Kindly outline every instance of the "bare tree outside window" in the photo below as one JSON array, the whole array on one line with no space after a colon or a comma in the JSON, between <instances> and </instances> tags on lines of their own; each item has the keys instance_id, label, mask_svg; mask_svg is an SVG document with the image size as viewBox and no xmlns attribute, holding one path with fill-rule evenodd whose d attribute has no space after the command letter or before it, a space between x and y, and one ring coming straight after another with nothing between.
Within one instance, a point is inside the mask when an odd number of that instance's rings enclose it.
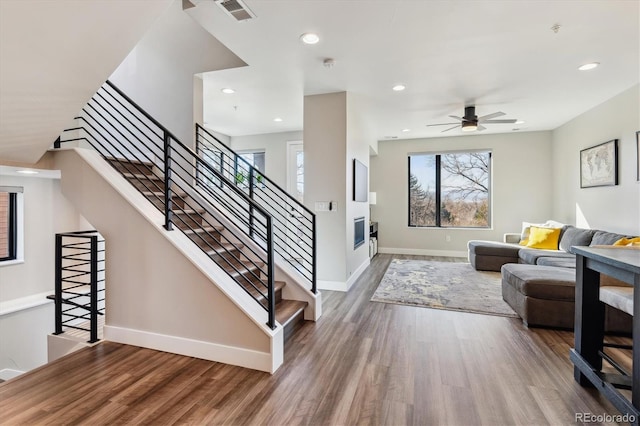
<instances>
[{"instance_id":1,"label":"bare tree outside window","mask_svg":"<svg viewBox=\"0 0 640 426\"><path fill-rule=\"evenodd\" d=\"M410 155L409 160L409 226L476 227L490 227L489 195L490 191L490 169L491 157L490 152L468 152L466 153L429 154Z\"/></svg>"}]
</instances>

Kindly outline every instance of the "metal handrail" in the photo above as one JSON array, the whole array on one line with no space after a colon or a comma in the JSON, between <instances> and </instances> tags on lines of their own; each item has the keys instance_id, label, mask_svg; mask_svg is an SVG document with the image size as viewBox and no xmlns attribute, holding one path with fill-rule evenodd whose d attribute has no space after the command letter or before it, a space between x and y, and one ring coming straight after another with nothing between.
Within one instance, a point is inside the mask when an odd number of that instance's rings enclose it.
<instances>
[{"instance_id":1,"label":"metal handrail","mask_svg":"<svg viewBox=\"0 0 640 426\"><path fill-rule=\"evenodd\" d=\"M268 312L268 325L275 329L274 234L271 215L268 210L249 196L225 176L199 157L194 150L187 146L111 82L107 81L92 98L79 116L78 126L65 130L54 146L59 148L61 143L84 140L106 159L122 159L124 172L111 162L112 166L136 183L136 187L165 214L165 229L170 232L175 224L213 260L225 269L237 283ZM235 229L227 227L223 236L209 218L219 215L234 223L226 211L218 209L206 199L210 196L222 202L233 214L240 223L248 223L249 231L261 236L265 242L264 246L252 247L236 242L243 240ZM198 178L192 174L195 166L196 173L201 170L225 185L212 195L211 188L207 188L205 197L194 183ZM81 132L81 137L62 138L71 131ZM259 293L264 301L251 293L250 288ZM145 164L155 164L151 168Z\"/></svg>"},{"instance_id":2,"label":"metal handrail","mask_svg":"<svg viewBox=\"0 0 640 426\"><path fill-rule=\"evenodd\" d=\"M242 168L248 171L249 175L248 191L251 199L257 201L259 205L264 205L275 209L282 219L272 215L274 227L286 235L291 218L291 213L297 211L301 213L301 217L307 222L304 226L301 221L299 225L311 232L310 236L306 231L302 231L307 240L303 240L306 246L298 246L285 242L284 246L275 241L276 251L306 278L310 281L312 292L316 293L316 276L317 272L316 261L316 219L315 214L262 172L257 169L214 135L199 124L196 124L196 153L200 154L202 144L208 149L225 154L220 157L220 170L233 167L235 173L238 163L243 163ZM271 199L266 199L254 191L255 175L262 176L262 184L286 204L286 208L277 202L273 203ZM308 261L309 267L303 262L293 262L286 257L287 251ZM216 176L222 175L226 182L231 181L220 171ZM223 158L233 158L233 165ZM208 167L208 171L213 170L217 172L214 167ZM209 165L205 160L205 164Z\"/></svg>"}]
</instances>

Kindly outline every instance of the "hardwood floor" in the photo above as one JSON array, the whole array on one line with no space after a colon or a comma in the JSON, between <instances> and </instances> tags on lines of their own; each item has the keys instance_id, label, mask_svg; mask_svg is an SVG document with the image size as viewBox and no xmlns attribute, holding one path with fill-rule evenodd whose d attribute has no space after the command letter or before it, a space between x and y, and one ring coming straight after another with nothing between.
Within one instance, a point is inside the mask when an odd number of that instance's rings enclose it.
<instances>
[{"instance_id":1,"label":"hardwood floor","mask_svg":"<svg viewBox=\"0 0 640 426\"><path fill-rule=\"evenodd\" d=\"M517 319L369 302L391 259L392 255L378 255L349 293L323 292L323 317L317 323L305 322L287 344L284 364L274 375L197 359L107 342L80 351L0 385L0 424L186 424L361 425L510 425L575 424L575 413L617 414L616 410L593 389L581 388L573 379L573 370L567 354L574 341L572 332L527 328ZM405 258L444 259L413 256L392 256Z\"/></svg>"}]
</instances>

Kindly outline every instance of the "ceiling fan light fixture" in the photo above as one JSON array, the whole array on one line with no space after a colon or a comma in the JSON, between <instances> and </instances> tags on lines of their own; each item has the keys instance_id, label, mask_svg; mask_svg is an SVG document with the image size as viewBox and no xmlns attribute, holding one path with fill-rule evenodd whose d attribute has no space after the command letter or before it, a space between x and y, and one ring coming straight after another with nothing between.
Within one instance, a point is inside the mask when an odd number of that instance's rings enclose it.
<instances>
[{"instance_id":1,"label":"ceiling fan light fixture","mask_svg":"<svg viewBox=\"0 0 640 426\"><path fill-rule=\"evenodd\" d=\"M464 121L462 124L462 126L461 130L464 132L471 132L476 131L478 127L476 123Z\"/></svg>"}]
</instances>

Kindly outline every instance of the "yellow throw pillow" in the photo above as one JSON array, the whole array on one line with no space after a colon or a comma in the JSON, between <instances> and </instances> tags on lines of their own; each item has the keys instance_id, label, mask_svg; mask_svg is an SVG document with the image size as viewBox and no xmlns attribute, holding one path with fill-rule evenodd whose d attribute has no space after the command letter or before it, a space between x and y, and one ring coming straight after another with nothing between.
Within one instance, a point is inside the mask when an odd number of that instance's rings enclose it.
<instances>
[{"instance_id":1,"label":"yellow throw pillow","mask_svg":"<svg viewBox=\"0 0 640 426\"><path fill-rule=\"evenodd\" d=\"M531 248L544 249L557 250L560 236L561 228L547 228L532 226L530 232L529 238L526 246Z\"/></svg>"},{"instance_id":2,"label":"yellow throw pillow","mask_svg":"<svg viewBox=\"0 0 640 426\"><path fill-rule=\"evenodd\" d=\"M640 244L640 237L637 237L633 238L620 238L622 239L616 241L613 245L616 246L633 246L639 244Z\"/></svg>"}]
</instances>

